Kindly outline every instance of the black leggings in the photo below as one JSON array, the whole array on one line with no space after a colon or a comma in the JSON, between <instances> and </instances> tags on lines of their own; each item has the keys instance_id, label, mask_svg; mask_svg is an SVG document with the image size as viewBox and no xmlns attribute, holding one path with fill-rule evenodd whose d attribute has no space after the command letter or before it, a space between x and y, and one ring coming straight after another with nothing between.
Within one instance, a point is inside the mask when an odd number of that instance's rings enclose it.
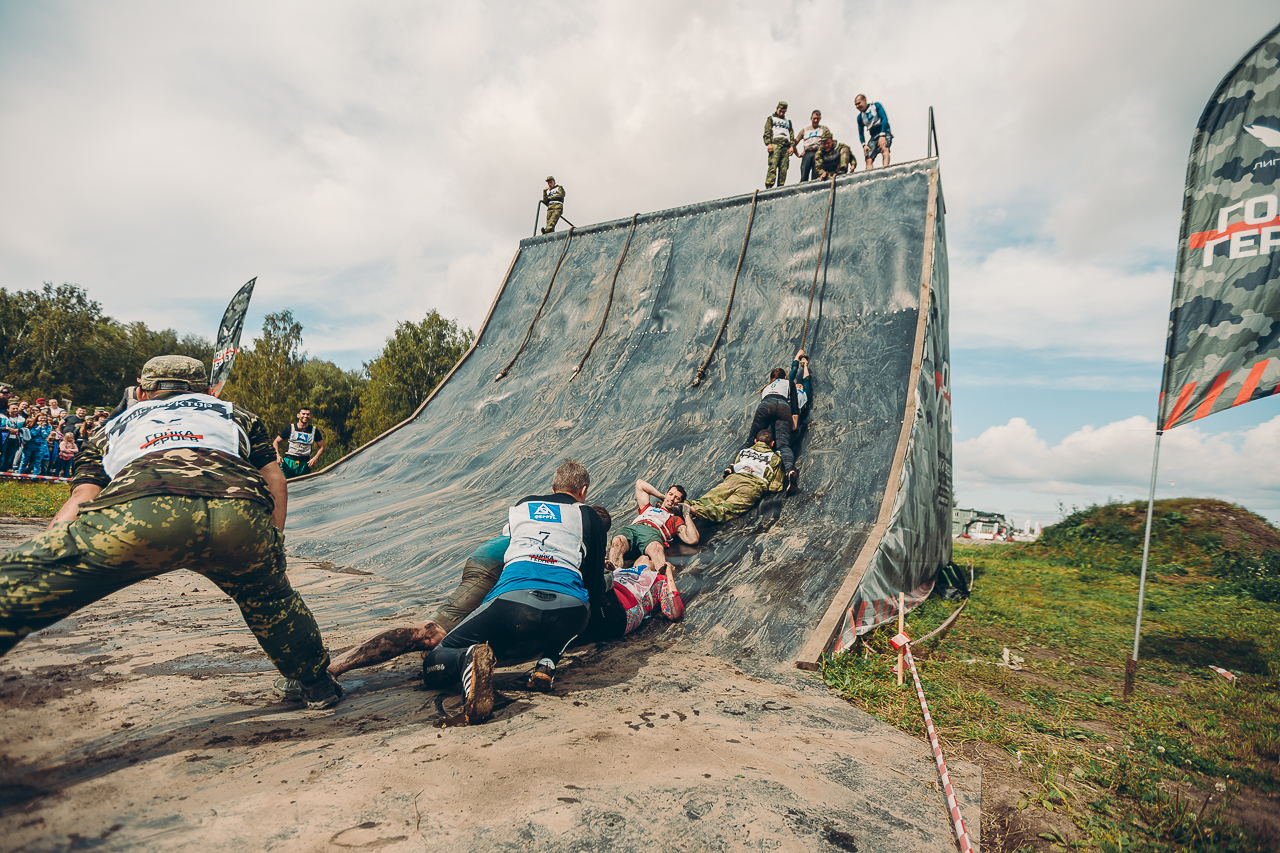
<instances>
[{"instance_id":1,"label":"black leggings","mask_svg":"<svg viewBox=\"0 0 1280 853\"><path fill-rule=\"evenodd\" d=\"M761 401L753 418L748 439L744 447L748 447L755 442L757 434L764 429L772 428L775 440L775 449L781 455L784 473L791 471L794 466L794 457L791 445L792 415L789 404L780 396L771 395Z\"/></svg>"},{"instance_id":2,"label":"black leggings","mask_svg":"<svg viewBox=\"0 0 1280 853\"><path fill-rule=\"evenodd\" d=\"M803 153L801 165L801 174L800 181L803 182L816 178L815 157L816 149L808 149Z\"/></svg>"},{"instance_id":3,"label":"black leggings","mask_svg":"<svg viewBox=\"0 0 1280 853\"><path fill-rule=\"evenodd\" d=\"M588 604L568 594L537 590L515 590L501 594L482 605L452 630L423 660L423 682L431 689L460 681L466 650L473 645L489 642L497 658L498 665L506 666L534 659L548 658L557 663L566 648L586 627L590 612Z\"/></svg>"}]
</instances>

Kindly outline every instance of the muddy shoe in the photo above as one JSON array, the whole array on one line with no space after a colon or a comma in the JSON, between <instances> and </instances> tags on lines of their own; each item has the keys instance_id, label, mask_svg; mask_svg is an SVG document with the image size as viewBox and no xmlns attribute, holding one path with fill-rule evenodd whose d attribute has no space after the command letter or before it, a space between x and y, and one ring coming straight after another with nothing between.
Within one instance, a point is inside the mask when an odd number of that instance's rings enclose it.
<instances>
[{"instance_id":1,"label":"muddy shoe","mask_svg":"<svg viewBox=\"0 0 1280 853\"><path fill-rule=\"evenodd\" d=\"M549 693L553 690L555 674L555 663L547 658L543 658L538 663L529 673L526 685L526 690Z\"/></svg>"},{"instance_id":2,"label":"muddy shoe","mask_svg":"<svg viewBox=\"0 0 1280 853\"><path fill-rule=\"evenodd\" d=\"M329 672L325 671L320 679L307 683L299 683L301 693L300 698L306 702L307 710L321 710L333 707L342 699L344 692L340 685Z\"/></svg>"},{"instance_id":3,"label":"muddy shoe","mask_svg":"<svg viewBox=\"0 0 1280 853\"><path fill-rule=\"evenodd\" d=\"M273 686L274 692L282 699L286 701L301 701L303 697L302 692L302 684L300 680L281 676L274 681Z\"/></svg>"},{"instance_id":4,"label":"muddy shoe","mask_svg":"<svg viewBox=\"0 0 1280 853\"><path fill-rule=\"evenodd\" d=\"M466 654L462 678L464 697L463 715L468 725L484 722L492 715L494 702L492 679L495 662L494 653L488 644L479 644L469 648Z\"/></svg>"},{"instance_id":5,"label":"muddy shoe","mask_svg":"<svg viewBox=\"0 0 1280 853\"><path fill-rule=\"evenodd\" d=\"M798 479L799 471L794 469L787 473L786 478L787 485L786 492L788 496L796 494L798 490Z\"/></svg>"}]
</instances>

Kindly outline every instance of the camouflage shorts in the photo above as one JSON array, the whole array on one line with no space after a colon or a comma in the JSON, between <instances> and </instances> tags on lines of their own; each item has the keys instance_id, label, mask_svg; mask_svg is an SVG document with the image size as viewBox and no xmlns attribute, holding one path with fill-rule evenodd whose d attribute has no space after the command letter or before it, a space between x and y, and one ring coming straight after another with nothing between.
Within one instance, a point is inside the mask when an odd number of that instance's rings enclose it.
<instances>
[{"instance_id":1,"label":"camouflage shorts","mask_svg":"<svg viewBox=\"0 0 1280 853\"><path fill-rule=\"evenodd\" d=\"M144 497L100 509L84 511L72 522L55 524L49 530L25 542L0 559L0 654L6 653L29 633L54 623L89 604L147 578L183 568L205 575L238 603L246 623L277 668L288 677L309 681L318 678L330 661L313 616L285 575L284 537L261 504L245 500L160 496Z\"/></svg>"}]
</instances>

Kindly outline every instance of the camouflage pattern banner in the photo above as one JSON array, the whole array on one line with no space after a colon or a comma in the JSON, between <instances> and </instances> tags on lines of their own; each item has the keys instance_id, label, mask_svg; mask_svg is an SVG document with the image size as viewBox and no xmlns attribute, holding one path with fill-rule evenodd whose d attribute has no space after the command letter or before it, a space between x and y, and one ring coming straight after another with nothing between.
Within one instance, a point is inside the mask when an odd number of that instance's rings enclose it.
<instances>
[{"instance_id":1,"label":"camouflage pattern banner","mask_svg":"<svg viewBox=\"0 0 1280 853\"><path fill-rule=\"evenodd\" d=\"M230 375L232 365L239 348L240 339L247 310L256 281L256 276L240 288L226 309L219 328L209 383L209 393L215 397L219 396Z\"/></svg>"},{"instance_id":2,"label":"camouflage pattern banner","mask_svg":"<svg viewBox=\"0 0 1280 853\"><path fill-rule=\"evenodd\" d=\"M1190 154L1159 410L1159 429L1166 430L1280 391L1280 160L1280 29L1279 25L1246 54L1221 83L1199 119Z\"/></svg>"}]
</instances>

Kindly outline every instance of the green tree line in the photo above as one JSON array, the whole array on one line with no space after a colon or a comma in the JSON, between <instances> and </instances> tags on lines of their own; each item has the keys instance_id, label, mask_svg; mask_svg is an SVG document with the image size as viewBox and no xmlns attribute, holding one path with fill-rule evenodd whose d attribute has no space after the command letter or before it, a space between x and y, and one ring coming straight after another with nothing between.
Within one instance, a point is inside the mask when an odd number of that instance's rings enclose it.
<instances>
[{"instance_id":1,"label":"green tree line","mask_svg":"<svg viewBox=\"0 0 1280 853\"><path fill-rule=\"evenodd\" d=\"M475 333L432 311L419 323L400 322L378 355L358 370L344 370L331 361L310 357L303 348L303 327L288 308L266 316L259 339L240 351L222 396L257 414L274 434L291 421L302 406L311 408L315 422L324 430L327 448L318 468L382 433L411 414L469 348ZM214 346L210 339L194 334L179 335L174 329L151 330L143 322L122 323L103 314L101 306L77 285L45 283L40 291L0 291L0 377L25 399L40 396L74 400L77 405L115 406L150 357L177 353L201 359L210 370Z\"/></svg>"}]
</instances>

